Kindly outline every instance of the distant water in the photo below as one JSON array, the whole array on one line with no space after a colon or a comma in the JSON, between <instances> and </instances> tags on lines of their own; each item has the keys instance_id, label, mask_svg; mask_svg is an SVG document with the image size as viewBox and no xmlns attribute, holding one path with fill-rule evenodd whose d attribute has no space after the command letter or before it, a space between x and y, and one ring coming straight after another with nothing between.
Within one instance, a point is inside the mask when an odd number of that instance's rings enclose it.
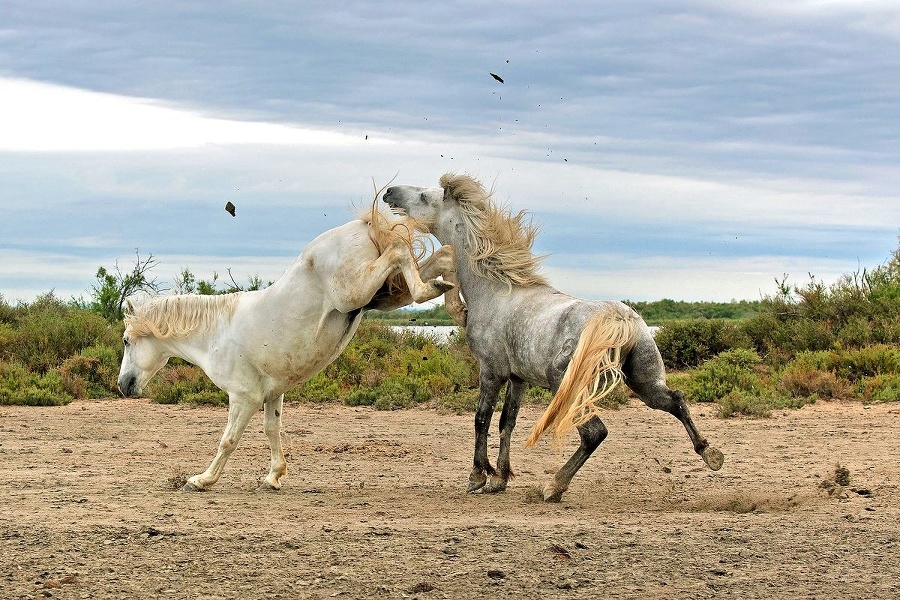
<instances>
[{"instance_id":1,"label":"distant water","mask_svg":"<svg viewBox=\"0 0 900 600\"><path fill-rule=\"evenodd\" d=\"M454 325L437 325L433 326L423 325L403 325L399 326L391 326L391 329L398 332L407 332L426 336L430 337L440 344L446 343L452 336L458 335L459 328Z\"/></svg>"},{"instance_id":2,"label":"distant water","mask_svg":"<svg viewBox=\"0 0 900 600\"><path fill-rule=\"evenodd\" d=\"M398 326L391 326L391 329L398 332L409 332L421 335L432 337L436 342L441 344L446 343L451 336L458 335L459 328L454 325L445 326L441 325L430 326L424 325L402 325ZM655 336L659 329L657 326L650 326L651 333Z\"/></svg>"}]
</instances>

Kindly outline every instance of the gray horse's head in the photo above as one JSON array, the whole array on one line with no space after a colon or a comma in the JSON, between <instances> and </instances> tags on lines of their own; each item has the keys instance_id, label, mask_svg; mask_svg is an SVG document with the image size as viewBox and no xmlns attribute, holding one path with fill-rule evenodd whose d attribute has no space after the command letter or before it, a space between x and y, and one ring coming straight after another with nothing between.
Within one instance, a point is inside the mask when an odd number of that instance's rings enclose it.
<instances>
[{"instance_id":1,"label":"gray horse's head","mask_svg":"<svg viewBox=\"0 0 900 600\"><path fill-rule=\"evenodd\" d=\"M383 201L393 208L401 210L427 228L429 232L444 244L443 233L451 231L447 228L452 226L448 210L451 199L445 197L444 189L440 187L428 188L406 185L388 187L383 196Z\"/></svg>"}]
</instances>

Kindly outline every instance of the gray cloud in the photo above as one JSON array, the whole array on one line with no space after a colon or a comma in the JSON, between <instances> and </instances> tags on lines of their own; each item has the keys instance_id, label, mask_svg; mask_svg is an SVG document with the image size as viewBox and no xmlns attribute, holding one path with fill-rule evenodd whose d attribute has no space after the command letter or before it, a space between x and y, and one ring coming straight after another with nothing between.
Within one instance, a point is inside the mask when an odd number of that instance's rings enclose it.
<instances>
[{"instance_id":1,"label":"gray cloud","mask_svg":"<svg viewBox=\"0 0 900 600\"><path fill-rule=\"evenodd\" d=\"M217 117L317 127L394 143L389 147L207 146L190 150L41 155L6 152L0 161L3 208L12 234L0 241L0 252L49 252L98 260L130 255L134 247L181 256L293 256L313 235L348 218L348 204L368 201L373 176L385 181L399 171L404 182L433 185L443 170L469 171L498 184L499 198L531 211L546 224L541 248L553 253L556 270L579 265L574 248L612 247L634 257L678 256L688 265L762 255L783 257L785 265L798 265L798 256L833 272L837 260L852 267L885 257L897 237L900 173L900 11L893 3L661 2L551 4L546 2L368 3L363 2L126 4L97 1L63 3L6 1L0 39L0 74L159 101ZM220 205L233 199L242 218L230 223Z\"/></svg>"}]
</instances>

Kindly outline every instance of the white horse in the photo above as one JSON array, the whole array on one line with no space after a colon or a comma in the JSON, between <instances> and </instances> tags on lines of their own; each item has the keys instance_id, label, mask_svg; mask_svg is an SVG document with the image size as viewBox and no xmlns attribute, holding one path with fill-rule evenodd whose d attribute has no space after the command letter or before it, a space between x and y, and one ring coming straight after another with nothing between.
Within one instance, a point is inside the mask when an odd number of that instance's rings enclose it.
<instances>
[{"instance_id":1,"label":"white horse","mask_svg":"<svg viewBox=\"0 0 900 600\"><path fill-rule=\"evenodd\" d=\"M464 317L455 282L455 253L444 245L418 266L412 245L419 240L410 221L377 210L374 205L371 214L321 234L310 243L279 280L264 290L214 296L178 295L153 299L137 305L127 302L124 354L118 379L119 390L127 397L139 397L146 383L173 357L180 357L200 367L229 397L228 419L215 458L203 473L188 478L184 491L204 491L217 481L252 415L264 407L264 429L271 451L270 469L263 486L268 489L280 489L287 469L280 438L283 392L306 381L330 364L343 351L355 332L366 308L392 309L412 302L425 302L446 292L447 310L463 321Z\"/></svg>"}]
</instances>

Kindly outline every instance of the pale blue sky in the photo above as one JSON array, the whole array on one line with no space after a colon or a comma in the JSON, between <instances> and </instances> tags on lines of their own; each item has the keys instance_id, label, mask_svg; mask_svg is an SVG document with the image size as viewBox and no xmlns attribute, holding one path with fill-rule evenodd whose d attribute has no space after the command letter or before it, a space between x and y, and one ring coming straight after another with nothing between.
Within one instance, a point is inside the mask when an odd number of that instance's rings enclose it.
<instances>
[{"instance_id":1,"label":"pale blue sky","mask_svg":"<svg viewBox=\"0 0 900 600\"><path fill-rule=\"evenodd\" d=\"M498 201L530 211L543 228L535 251L547 254L544 273L563 291L591 298L718 300L760 298L785 273L799 283L811 273L826 279L883 262L897 245L900 218L900 5L891 1L708 1L419 3L415 2L53 2L0 0L0 294L10 302L54 289L62 297L88 295L98 266L131 265L136 248L159 259L156 277L170 283L184 266L202 278L231 269L240 282L252 275L274 280L314 236L351 218L354 206L371 201L373 180L432 186L448 170L470 172L495 188ZM222 209L228 199L238 206L236 219Z\"/></svg>"}]
</instances>

